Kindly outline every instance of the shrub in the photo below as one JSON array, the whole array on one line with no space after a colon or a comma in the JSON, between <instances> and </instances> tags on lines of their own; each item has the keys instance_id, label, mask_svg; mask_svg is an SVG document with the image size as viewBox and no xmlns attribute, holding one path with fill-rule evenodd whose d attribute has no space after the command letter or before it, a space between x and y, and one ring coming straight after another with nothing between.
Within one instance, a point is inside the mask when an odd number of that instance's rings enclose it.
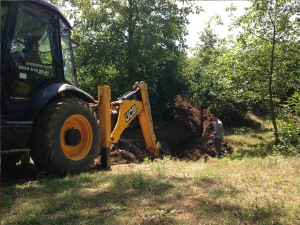
<instances>
[{"instance_id":1,"label":"shrub","mask_svg":"<svg viewBox=\"0 0 300 225\"><path fill-rule=\"evenodd\" d=\"M292 97L288 98L286 102L282 106L280 110L278 118L280 118L278 121L278 131L280 138L280 144L274 147L284 155L300 155L300 92L296 92Z\"/></svg>"}]
</instances>

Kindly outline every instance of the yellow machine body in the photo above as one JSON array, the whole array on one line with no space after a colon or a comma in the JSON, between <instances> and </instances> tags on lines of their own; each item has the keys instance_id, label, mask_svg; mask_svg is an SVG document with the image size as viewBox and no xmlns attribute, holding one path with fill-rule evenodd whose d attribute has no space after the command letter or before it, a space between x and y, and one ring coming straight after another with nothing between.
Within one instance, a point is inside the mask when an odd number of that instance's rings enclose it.
<instances>
[{"instance_id":1,"label":"yellow machine body","mask_svg":"<svg viewBox=\"0 0 300 225\"><path fill-rule=\"evenodd\" d=\"M152 158L158 157L160 152L161 144L156 141L156 137L154 132L153 123L150 106L146 82L137 83L133 86L133 91L128 93L121 97L116 101L111 102L111 92L109 86L103 85L98 87L98 114L100 122L101 134L102 139L101 144L101 149L109 149L113 143L115 143L119 140L121 135L125 129L133 120L137 116L138 116L141 127L145 141L148 151L150 151ZM108 152L105 156L107 162L107 156Z\"/></svg>"}]
</instances>

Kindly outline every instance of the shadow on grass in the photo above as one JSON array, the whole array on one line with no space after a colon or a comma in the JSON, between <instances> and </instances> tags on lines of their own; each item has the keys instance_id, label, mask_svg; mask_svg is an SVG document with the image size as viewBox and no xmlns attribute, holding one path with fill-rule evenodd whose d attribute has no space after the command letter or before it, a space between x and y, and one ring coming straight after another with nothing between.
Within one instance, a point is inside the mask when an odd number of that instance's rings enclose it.
<instances>
[{"instance_id":1,"label":"shadow on grass","mask_svg":"<svg viewBox=\"0 0 300 225\"><path fill-rule=\"evenodd\" d=\"M202 194L190 195L191 186L187 185L190 181L190 177L173 177L162 176L162 178L145 176L142 172L135 172L128 174L113 175L102 171L94 172L60 178L47 178L29 181L23 185L11 184L2 188L2 220L6 224L53 224L57 225L74 224L190 224L181 216L185 211L192 222L198 221L198 224L235 224L242 221L250 224L282 224L276 220L276 214L285 214L280 209L270 203L266 207L248 206L241 207L238 203L238 195L244 195L233 184L224 182L221 178L209 173L205 175L201 174L192 180ZM224 201L228 197L237 201ZM188 206L183 204L189 200ZM176 195L179 191L183 193Z\"/></svg>"},{"instance_id":2,"label":"shadow on grass","mask_svg":"<svg viewBox=\"0 0 300 225\"><path fill-rule=\"evenodd\" d=\"M120 224L120 214L127 213L127 207L133 202L139 205L139 199L143 199L149 192L161 201L165 201L166 192L175 187L167 180L146 179L141 173L115 175L108 178L104 172L97 172L98 177L95 179L89 174L82 174L75 176L68 176L64 178L45 178L41 180L31 180L21 185L11 183L2 188L2 220L12 224L78 224L78 221L82 221L80 224ZM172 219L166 216L154 212L154 216L149 219L158 224L164 219L172 223ZM10 216L13 220L10 219L6 216ZM90 223L88 221L94 221Z\"/></svg>"},{"instance_id":3,"label":"shadow on grass","mask_svg":"<svg viewBox=\"0 0 300 225\"><path fill-rule=\"evenodd\" d=\"M275 141L270 141L270 142L262 144L256 144L250 145L246 147L240 147L238 151L237 151L233 154L227 155L227 157L233 160L237 159L241 160L245 158L254 157L258 157L263 158L274 154L273 146L274 146Z\"/></svg>"},{"instance_id":4,"label":"shadow on grass","mask_svg":"<svg viewBox=\"0 0 300 225\"><path fill-rule=\"evenodd\" d=\"M273 131L273 128L262 128L254 129L250 127L240 127L236 128L226 128L226 134L230 135L241 134L247 134L252 133L257 135L258 134L269 133L267 132Z\"/></svg>"},{"instance_id":5,"label":"shadow on grass","mask_svg":"<svg viewBox=\"0 0 300 225\"><path fill-rule=\"evenodd\" d=\"M270 203L264 207L261 207L257 205L253 205L253 207L246 206L242 208L239 203L238 195L243 195L244 189L243 191L236 189L234 185L230 183L223 183L220 179L212 177L199 177L199 179L193 182L200 186L204 189L205 197L195 199L191 207L191 210L200 209L202 210L202 215L198 215L197 219L203 223L207 222L200 219L207 218L213 218L214 223L219 224L237 224L237 222L243 224L283 224L277 216L279 212L285 214L278 206L274 201L274 203ZM233 200L236 199L236 201L222 201L221 199L225 199L228 197ZM245 195L249 195L246 192ZM218 201L219 198L221 201Z\"/></svg>"},{"instance_id":6,"label":"shadow on grass","mask_svg":"<svg viewBox=\"0 0 300 225\"><path fill-rule=\"evenodd\" d=\"M273 224L284 225L277 216L281 211L275 204L272 204L267 207L255 207L251 208L247 207L239 207L238 203L228 202L224 203L215 201L215 199L210 198L200 198L195 201L193 205L193 209L198 208L202 210L202 215L198 215L198 221L204 222L203 224L208 221L201 221L203 218L209 218L213 218L213 224ZM203 214L206 216L204 217Z\"/></svg>"}]
</instances>

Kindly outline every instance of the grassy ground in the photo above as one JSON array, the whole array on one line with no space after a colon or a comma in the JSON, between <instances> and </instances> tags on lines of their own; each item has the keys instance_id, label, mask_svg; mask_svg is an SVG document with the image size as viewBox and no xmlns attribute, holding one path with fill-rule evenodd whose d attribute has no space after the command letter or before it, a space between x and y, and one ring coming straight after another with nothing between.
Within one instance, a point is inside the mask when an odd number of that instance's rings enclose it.
<instances>
[{"instance_id":1,"label":"grassy ground","mask_svg":"<svg viewBox=\"0 0 300 225\"><path fill-rule=\"evenodd\" d=\"M286 158L276 155L268 156L266 148L272 141L272 132L268 129L257 132L246 129L242 130L234 130L226 136L232 139L242 141L243 145L238 147L238 152L221 160L213 159L206 163L202 161L194 162L185 162L167 158L153 162L146 160L141 164L113 165L111 171L96 171L63 178L49 178L28 182L21 185L16 184L2 187L2 209L1 216L2 224L56 224L66 225L83 224L87 225L96 224L204 224L300 224L300 158Z\"/></svg>"},{"instance_id":2,"label":"grassy ground","mask_svg":"<svg viewBox=\"0 0 300 225\"><path fill-rule=\"evenodd\" d=\"M243 160L233 160L227 159L213 160L209 163L197 162L191 163L166 159L162 161L148 162L141 164L117 165L112 167L112 171L104 172L83 173L77 176L71 176L60 179L45 179L18 185L6 186L2 188L2 224L121 224L300 224L300 158L267 157L263 159L259 158L247 158Z\"/></svg>"},{"instance_id":3,"label":"grassy ground","mask_svg":"<svg viewBox=\"0 0 300 225\"><path fill-rule=\"evenodd\" d=\"M237 128L232 128L226 129L225 133L225 137L242 144L243 145L236 145L235 147L233 143L234 150L236 148L236 154L231 155L231 159L242 159L246 157L264 157L269 155L273 155L272 147L274 144L274 139L275 141L273 127L271 121L267 120L263 120L251 114L247 116L255 123L261 126L254 128L245 127Z\"/></svg>"}]
</instances>

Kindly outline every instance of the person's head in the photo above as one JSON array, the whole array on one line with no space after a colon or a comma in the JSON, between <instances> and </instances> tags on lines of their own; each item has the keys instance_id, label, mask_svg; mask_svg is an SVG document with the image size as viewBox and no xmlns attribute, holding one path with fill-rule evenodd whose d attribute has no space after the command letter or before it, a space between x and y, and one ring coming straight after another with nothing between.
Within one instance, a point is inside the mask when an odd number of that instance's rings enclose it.
<instances>
[{"instance_id":1,"label":"person's head","mask_svg":"<svg viewBox=\"0 0 300 225\"><path fill-rule=\"evenodd\" d=\"M33 51L31 50L38 52L39 50L39 45L38 41L34 38L28 38L26 39L25 40L25 48L29 51Z\"/></svg>"},{"instance_id":2,"label":"person's head","mask_svg":"<svg viewBox=\"0 0 300 225\"><path fill-rule=\"evenodd\" d=\"M212 117L214 121L217 121L219 117L218 116L217 114L211 114Z\"/></svg>"}]
</instances>

